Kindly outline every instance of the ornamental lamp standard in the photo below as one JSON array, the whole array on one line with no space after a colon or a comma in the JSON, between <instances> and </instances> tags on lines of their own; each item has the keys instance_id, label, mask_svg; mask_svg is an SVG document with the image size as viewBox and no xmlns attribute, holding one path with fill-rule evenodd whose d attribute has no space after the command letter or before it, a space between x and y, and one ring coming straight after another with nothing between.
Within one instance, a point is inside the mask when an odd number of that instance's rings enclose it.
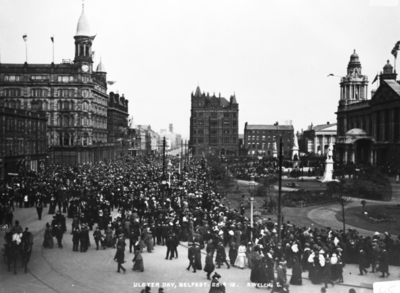
<instances>
[{"instance_id":1,"label":"ornamental lamp standard","mask_svg":"<svg viewBox=\"0 0 400 293\"><path fill-rule=\"evenodd\" d=\"M171 160L169 160L168 163L167 167L167 171L169 176L168 179L168 184L170 188L171 185L171 181L172 165Z\"/></svg>"}]
</instances>

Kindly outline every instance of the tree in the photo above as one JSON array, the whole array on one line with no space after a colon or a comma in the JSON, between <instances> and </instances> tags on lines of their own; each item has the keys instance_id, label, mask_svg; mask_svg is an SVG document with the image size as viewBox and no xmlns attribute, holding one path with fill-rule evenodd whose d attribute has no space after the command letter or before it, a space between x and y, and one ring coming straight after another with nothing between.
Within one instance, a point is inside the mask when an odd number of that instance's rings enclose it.
<instances>
[{"instance_id":1,"label":"tree","mask_svg":"<svg viewBox=\"0 0 400 293\"><path fill-rule=\"evenodd\" d=\"M351 197L348 196L349 191L345 181L343 178L340 182L334 181L327 183L328 191L331 195L341 207L342 212L343 232L345 233L346 229L345 224L345 206L352 201Z\"/></svg>"},{"instance_id":2,"label":"tree","mask_svg":"<svg viewBox=\"0 0 400 293\"><path fill-rule=\"evenodd\" d=\"M208 156L207 157L207 161L210 167L211 171L211 178L216 181L219 188L219 189L224 196L226 196L233 187L236 186L236 182L229 172L229 166L226 164L222 164L217 155L210 155Z\"/></svg>"}]
</instances>

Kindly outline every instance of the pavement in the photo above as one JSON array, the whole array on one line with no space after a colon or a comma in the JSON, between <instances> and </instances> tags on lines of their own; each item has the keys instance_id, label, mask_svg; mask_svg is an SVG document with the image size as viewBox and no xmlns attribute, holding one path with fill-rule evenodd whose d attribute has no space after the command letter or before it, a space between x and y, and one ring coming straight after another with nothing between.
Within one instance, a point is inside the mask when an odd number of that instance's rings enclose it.
<instances>
[{"instance_id":1,"label":"pavement","mask_svg":"<svg viewBox=\"0 0 400 293\"><path fill-rule=\"evenodd\" d=\"M113 260L115 253L115 249L109 248L102 250L96 251L91 231L91 246L86 253L72 252L71 219L67 219L67 231L64 235L63 242L64 249L57 248L47 249L42 248L44 230L46 222L51 222L53 215L48 215L46 207L41 221L38 220L35 208L15 208L14 215L14 220L19 220L23 227L28 227L35 236L33 250L27 273L18 267L17 276L7 270L4 260L0 260L0 293L21 292L45 293L50 292L140 292L147 283L151 283L152 292L158 292L158 287L163 287L165 292L208 292L210 284L204 271L193 273L186 270L188 264L187 255L187 243L182 243L178 248L179 258L171 260L165 260L166 247L156 245L153 253L143 252L145 272L131 272L133 254L126 251L125 256L126 263L124 265L127 270L126 274L116 272L117 265ZM338 293L347 293L350 288L355 288L357 293L372 293L373 282L392 281L398 280L400 275L400 267L389 266L391 275L387 278L381 280L378 273L358 276L358 265L345 265L343 274L345 282L328 288L327 292ZM242 270L231 266L229 270L224 266L216 270L222 277L220 281L226 283L226 292L233 293L268 291L267 289L256 289L250 281L250 268ZM333 216L337 207L329 206L323 206L310 210L307 215L311 220L324 226L336 227L341 228L341 223ZM320 292L321 285L313 285L307 278L307 273L303 273L303 286L290 286L290 293L299 293ZM400 185L396 185L393 192L394 196L393 202L400 202ZM4 239L4 232L0 232L0 246L3 247ZM288 268L288 280L292 272ZM203 249L203 265L205 256ZM360 205L356 201L353 205ZM371 231L364 231L370 235Z\"/></svg>"}]
</instances>

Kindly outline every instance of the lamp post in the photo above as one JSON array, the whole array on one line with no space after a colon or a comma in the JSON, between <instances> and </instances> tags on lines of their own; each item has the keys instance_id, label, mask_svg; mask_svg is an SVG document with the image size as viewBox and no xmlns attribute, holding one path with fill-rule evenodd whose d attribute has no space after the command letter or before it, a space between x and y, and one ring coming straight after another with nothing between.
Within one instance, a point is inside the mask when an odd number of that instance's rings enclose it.
<instances>
[{"instance_id":1,"label":"lamp post","mask_svg":"<svg viewBox=\"0 0 400 293\"><path fill-rule=\"evenodd\" d=\"M169 176L168 179L168 184L170 188L171 186L171 175L172 165L171 160L169 160L167 168L168 176Z\"/></svg>"},{"instance_id":2,"label":"lamp post","mask_svg":"<svg viewBox=\"0 0 400 293\"><path fill-rule=\"evenodd\" d=\"M280 134L279 154L279 182L278 201L278 244L281 240L281 224L282 226L281 219L281 201L282 181L282 135ZM279 126L277 123L277 128L279 131Z\"/></svg>"},{"instance_id":3,"label":"lamp post","mask_svg":"<svg viewBox=\"0 0 400 293\"><path fill-rule=\"evenodd\" d=\"M251 209L250 214L250 218L251 234L251 242L253 239L253 206L254 200L253 196L251 196L250 201L250 207Z\"/></svg>"}]
</instances>

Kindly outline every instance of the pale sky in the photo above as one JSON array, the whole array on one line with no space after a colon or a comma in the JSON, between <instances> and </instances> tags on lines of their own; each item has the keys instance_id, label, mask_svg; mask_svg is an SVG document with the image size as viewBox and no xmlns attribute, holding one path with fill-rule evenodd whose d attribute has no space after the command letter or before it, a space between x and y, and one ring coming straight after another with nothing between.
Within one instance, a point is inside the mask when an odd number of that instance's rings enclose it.
<instances>
[{"instance_id":1,"label":"pale sky","mask_svg":"<svg viewBox=\"0 0 400 293\"><path fill-rule=\"evenodd\" d=\"M244 124L270 124L292 120L295 130L306 129L309 124L335 123L339 96L339 77L326 77L331 73L340 76L345 75L350 56L354 49L359 54L363 72L370 80L369 92L377 86L370 83L389 59L393 66L394 60L391 51L396 42L400 40L400 9L397 0L330 1L316 0L271 1L167 0L85 0L85 11L93 35L97 34L93 47L96 67L101 57L108 73L108 79L117 82L107 90L124 94L129 101L129 112L134 118L135 124L150 124L155 131L168 128L168 123L173 123L175 132L183 134L186 139L189 133L190 103L191 92L199 85L201 90L227 98L235 92L239 106L239 133L243 133ZM25 63L25 45L21 35L28 33L28 63L52 63L51 35L55 36L55 63L74 58L74 36L82 8L82 0L0 0L0 47L2 63Z\"/></svg>"}]
</instances>

